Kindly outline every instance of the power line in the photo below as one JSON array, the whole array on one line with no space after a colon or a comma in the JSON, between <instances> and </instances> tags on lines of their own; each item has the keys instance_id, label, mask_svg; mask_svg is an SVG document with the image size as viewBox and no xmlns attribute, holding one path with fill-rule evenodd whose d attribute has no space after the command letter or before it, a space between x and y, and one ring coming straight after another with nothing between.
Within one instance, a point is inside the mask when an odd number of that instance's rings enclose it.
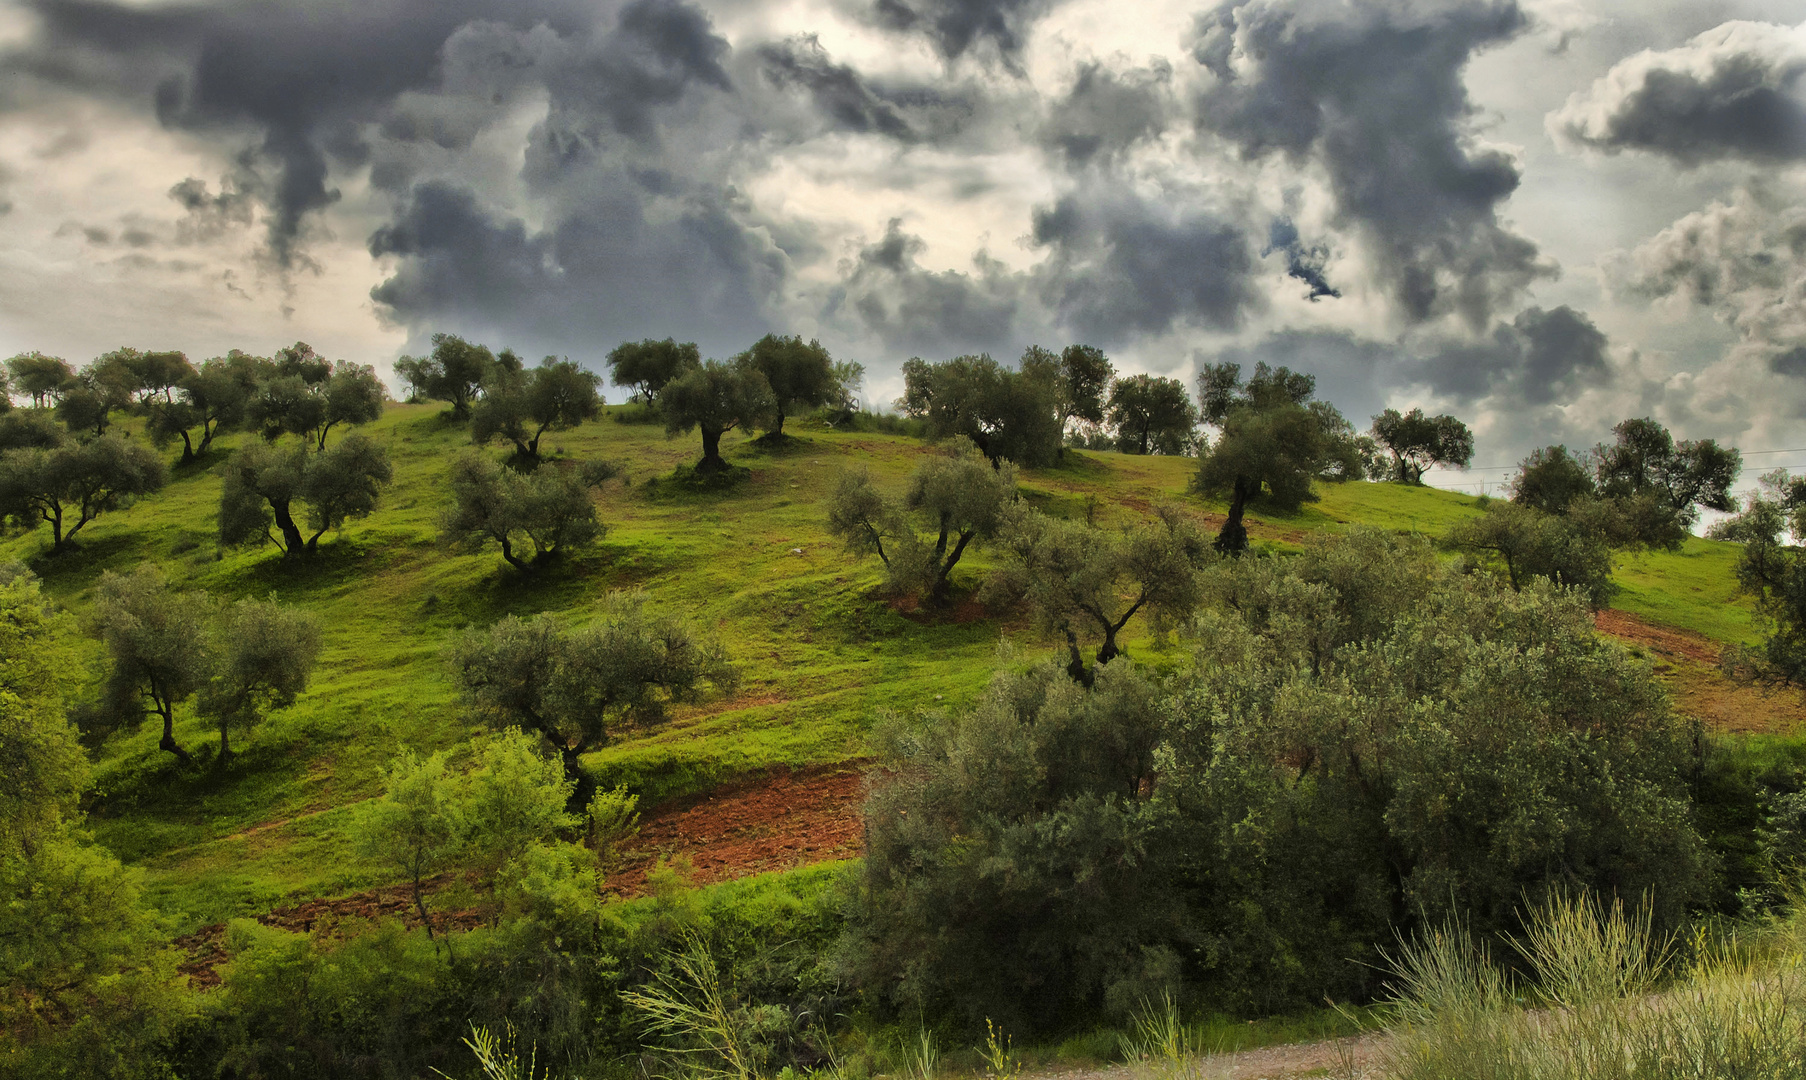
<instances>
[{"instance_id":1,"label":"power line","mask_svg":"<svg viewBox=\"0 0 1806 1080\"><path fill-rule=\"evenodd\" d=\"M1458 474L1478 472L1501 471L1515 471L1520 465L1510 465L1471 467L1463 469L1452 469L1444 467L1434 467L1424 472L1453 473ZM1800 448L1783 448L1739 451L1744 456L1790 453L1806 453L1806 447ZM1806 468L1806 464L1796 467ZM1750 467L1746 467L1744 471L1748 471Z\"/></svg>"}]
</instances>

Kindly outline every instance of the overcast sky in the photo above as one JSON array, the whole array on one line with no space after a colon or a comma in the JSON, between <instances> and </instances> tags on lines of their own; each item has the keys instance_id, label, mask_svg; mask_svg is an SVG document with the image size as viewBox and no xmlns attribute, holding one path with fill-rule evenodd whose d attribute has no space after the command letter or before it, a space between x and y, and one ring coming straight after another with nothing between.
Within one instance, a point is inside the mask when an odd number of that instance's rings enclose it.
<instances>
[{"instance_id":1,"label":"overcast sky","mask_svg":"<svg viewBox=\"0 0 1806 1080\"><path fill-rule=\"evenodd\" d=\"M439 330L595 365L620 340L676 335L724 357L768 331L808 335L868 367L868 398L895 397L901 360L1082 342L1104 346L1122 370L1177 375L1220 358L1305 369L1358 426L1385 405L1455 412L1477 430L1477 465L1509 464L1544 442L1591 446L1626 416L1654 415L1684 437L1717 437L1753 451L1806 446L1806 29L1799 2L1336 0L1067 0L357 0L142 3L119 0L0 0L0 356L35 348L81 362L118 345L183 349L193 358L306 340L329 356L388 366ZM1757 465L1806 464L1804 454L1751 456Z\"/></svg>"}]
</instances>

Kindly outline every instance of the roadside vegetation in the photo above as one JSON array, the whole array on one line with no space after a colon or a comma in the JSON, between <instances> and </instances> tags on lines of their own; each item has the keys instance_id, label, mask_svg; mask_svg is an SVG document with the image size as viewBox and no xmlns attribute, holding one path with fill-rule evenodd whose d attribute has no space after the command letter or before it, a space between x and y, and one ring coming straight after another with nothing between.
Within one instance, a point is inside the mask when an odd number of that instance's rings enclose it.
<instances>
[{"instance_id":1,"label":"roadside vegetation","mask_svg":"<svg viewBox=\"0 0 1806 1080\"><path fill-rule=\"evenodd\" d=\"M1390 1021L1426 1063L1482 1013L1495 1041L1577 1040L1558 982L1514 942L1640 935L1650 959L1598 1023L1630 1024L1649 995L1767 993L1791 957L1792 877L1806 855L1806 743L1788 726L1732 737L1676 705L1683 678L1792 695L1806 626L1794 525L1806 497L1783 475L1706 540L1690 535L1701 508L1730 509L1737 452L1630 419L1592 451L1538 450L1500 499L1424 487L1425 468L1468 463L1473 441L1457 417L1385 412L1363 433L1298 372L1214 366L1198 384L1121 376L1090 346L907 363L900 416L860 408L861 369L802 339L771 336L722 361L674 340L622 344L608 362L634 400L608 405L592 372L443 335L395 370L417 401L388 403L372 371L294 347L206 360L123 349L81 368L33 353L10 360L0 444L0 759L13 783L0 802L0 1073L24 1076L623 1076L640 1071L736 1077L985 1070L1000 1078L1028 1059L1125 1060ZM663 808L825 767L869 771L861 858L831 862L800 848L760 877L635 845ZM1595 618L1639 616L1724 668L1599 635ZM1445 968L1481 988L1468 1014L1418 985ZM274 911L359 897L386 898L283 924Z\"/></svg>"}]
</instances>

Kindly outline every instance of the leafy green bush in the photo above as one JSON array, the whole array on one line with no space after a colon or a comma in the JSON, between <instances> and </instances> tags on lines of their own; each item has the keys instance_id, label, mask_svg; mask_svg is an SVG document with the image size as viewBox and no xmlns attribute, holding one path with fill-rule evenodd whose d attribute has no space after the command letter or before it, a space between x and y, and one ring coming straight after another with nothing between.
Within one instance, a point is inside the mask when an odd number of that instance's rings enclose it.
<instances>
[{"instance_id":1,"label":"leafy green bush","mask_svg":"<svg viewBox=\"0 0 1806 1080\"><path fill-rule=\"evenodd\" d=\"M1145 821L1159 727L1155 686L1125 661L1102 668L1089 692L1049 662L1022 674L1001 674L969 715L930 715L917 724L893 718L874 735L893 780L875 791L867 805L866 857L841 958L850 976L881 1006L951 1012L971 1026L989 1015L1014 1032L1080 1021L1112 988L1139 988L1147 969L1168 969L1167 953L1142 947L1158 940L1158 924L1171 915L1145 866L1150 825Z\"/></svg>"},{"instance_id":2,"label":"leafy green bush","mask_svg":"<svg viewBox=\"0 0 1806 1080\"><path fill-rule=\"evenodd\" d=\"M1160 766L1162 801L1181 830L1169 844L1196 923L1190 970L1227 1004L1268 1011L1292 1002L1363 993L1371 986L1364 961L1399 928L1463 911L1480 933L1511 931L1525 900L1580 883L1608 895L1651 895L1661 925L1673 925L1709 892L1715 869L1693 821L1685 784L1694 737L1645 667L1597 635L1583 600L1539 583L1515 593L1441 568L1426 542L1358 532L1344 540L1320 541L1283 566L1247 560L1217 570L1221 603L1195 624L1199 660L1173 700Z\"/></svg>"},{"instance_id":3,"label":"leafy green bush","mask_svg":"<svg viewBox=\"0 0 1806 1080\"><path fill-rule=\"evenodd\" d=\"M1188 631L1195 662L1164 688L1120 663L1104 668L1090 692L1050 665L1000 677L972 712L883 727L878 746L892 778L867 803L867 859L842 956L850 974L879 1001L977 1022L989 1014L1016 1030L1065 1026L1104 1009L1121 1015L1180 988L1223 1009L1269 1013L1318 1001L1371 996L1378 950L1398 932L1460 912L1485 936L1518 930L1523 905L1577 884L1607 895L1649 895L1658 926L1672 926L1710 893L1716 868L1694 822L1686 788L1695 731L1675 716L1647 668L1597 636L1583 599L1540 582L1517 591L1443 567L1426 541L1359 532L1312 543L1298 558L1226 560L1203 572L1208 605Z\"/></svg>"}]
</instances>

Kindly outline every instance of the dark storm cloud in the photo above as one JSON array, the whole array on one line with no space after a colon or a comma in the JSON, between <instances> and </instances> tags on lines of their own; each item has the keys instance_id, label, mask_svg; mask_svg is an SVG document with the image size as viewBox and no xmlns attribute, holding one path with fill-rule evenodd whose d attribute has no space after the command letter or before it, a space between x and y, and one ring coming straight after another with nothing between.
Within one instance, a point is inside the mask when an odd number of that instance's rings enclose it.
<instances>
[{"instance_id":1,"label":"dark storm cloud","mask_svg":"<svg viewBox=\"0 0 1806 1080\"><path fill-rule=\"evenodd\" d=\"M1677 50L1642 52L1619 63L1585 92L1577 93L1550 120L1551 128L1577 144L1612 153L1631 148L1660 154L1688 167L1725 157L1769 164L1806 160L1806 29L1736 21L1702 34Z\"/></svg>"},{"instance_id":2,"label":"dark storm cloud","mask_svg":"<svg viewBox=\"0 0 1806 1080\"><path fill-rule=\"evenodd\" d=\"M598 10L571 0L391 0L275 5L247 0L219 5L182 4L147 8L92 0L38 0L42 35L9 60L36 76L82 90L144 101L167 127L215 133L229 141L254 132L255 150L242 164L266 173L257 192L270 208L270 252L284 266L293 261L306 218L339 198L329 179L333 166L362 166L372 153L363 129L373 122L386 139L428 138L442 145L466 144L482 120L458 122L423 109L407 95L444 88L450 74L470 75L471 59L458 51L498 40L518 39L540 25L542 38L562 45L548 56L531 51L500 59L501 75L534 67L562 102L616 132L641 140L656 138L654 115L696 84L729 89L723 59L728 47L698 10L678 0L634 0L597 30ZM499 88L480 106L493 110L502 98ZM392 172L377 178L399 186L407 177Z\"/></svg>"},{"instance_id":3,"label":"dark storm cloud","mask_svg":"<svg viewBox=\"0 0 1806 1080\"><path fill-rule=\"evenodd\" d=\"M1050 103L1049 118L1041 133L1043 144L1059 151L1072 165L1084 165L1101 158L1105 162L1139 142L1157 137L1164 132L1171 109L1170 92L1172 69L1163 60L1149 67L1117 71L1096 63L1082 64L1070 92Z\"/></svg>"},{"instance_id":4,"label":"dark storm cloud","mask_svg":"<svg viewBox=\"0 0 1806 1080\"><path fill-rule=\"evenodd\" d=\"M893 30L924 34L945 59L955 59L984 43L991 45L1007 65L1013 65L1031 24L1052 5L1055 0L875 0L870 12L877 23Z\"/></svg>"},{"instance_id":5,"label":"dark storm cloud","mask_svg":"<svg viewBox=\"0 0 1806 1080\"><path fill-rule=\"evenodd\" d=\"M916 261L926 246L920 238L902 231L900 220L892 219L880 241L862 248L836 303L848 305L862 323L896 353L941 356L999 347L1013 340L1013 326L1021 301L1022 281L979 252L972 273L924 270Z\"/></svg>"},{"instance_id":6,"label":"dark storm cloud","mask_svg":"<svg viewBox=\"0 0 1806 1080\"><path fill-rule=\"evenodd\" d=\"M1771 357L1769 364L1770 370L1775 373L1797 378L1806 378L1806 346L1799 346Z\"/></svg>"},{"instance_id":7,"label":"dark storm cloud","mask_svg":"<svg viewBox=\"0 0 1806 1080\"><path fill-rule=\"evenodd\" d=\"M1227 330L1240 324L1244 312L1263 300L1253 279L1257 264L1241 226L1175 198L1153 201L1124 190L1100 190L1068 195L1033 212L1031 241L1051 254L1035 271L1041 295L1062 323L1088 341L1112 346L1142 334L1160 334L1182 323Z\"/></svg>"},{"instance_id":8,"label":"dark storm cloud","mask_svg":"<svg viewBox=\"0 0 1806 1080\"><path fill-rule=\"evenodd\" d=\"M540 232L486 211L472 192L447 182L417 184L397 218L370 238L371 254L401 258L395 274L372 290L372 298L401 322L500 337L534 351L558 349L594 359L623 339L688 335L717 355L741 347L769 329L762 313L785 273L783 252L756 241L717 194L701 188L648 203L643 188L624 174L590 175L577 207Z\"/></svg>"},{"instance_id":9,"label":"dark storm cloud","mask_svg":"<svg viewBox=\"0 0 1806 1080\"><path fill-rule=\"evenodd\" d=\"M1463 81L1463 69L1476 51L1514 39L1529 23L1515 3L1468 0L1415 4L1329 5L1306 0L1233 0L1199 19L1192 56L1215 77L1196 101L1198 126L1233 143L1247 159L1280 154L1296 167L1318 161L1327 172L1341 221L1362 228L1375 249L1379 279L1413 321L1456 311L1476 328L1535 279L1553 271L1539 260L1536 245L1502 225L1497 210L1518 186L1520 172L1507 154L1472 148L1466 133L1474 110Z\"/></svg>"},{"instance_id":10,"label":"dark storm cloud","mask_svg":"<svg viewBox=\"0 0 1806 1080\"><path fill-rule=\"evenodd\" d=\"M1497 325L1490 336L1477 342L1450 343L1401 367L1399 373L1428 386L1438 394L1468 403L1491 397L1497 406L1563 404L1585 388L1603 384L1611 374L1607 353L1608 339L1585 314L1564 305L1549 311L1533 306L1519 313L1511 323Z\"/></svg>"},{"instance_id":11,"label":"dark storm cloud","mask_svg":"<svg viewBox=\"0 0 1806 1080\"><path fill-rule=\"evenodd\" d=\"M1328 282L1325 272L1329 251L1325 245L1305 245L1295 224L1290 218L1282 217L1274 220L1270 225L1267 247L1261 252L1262 258L1277 251L1285 257L1288 276L1308 286L1307 299L1314 301L1324 298L1339 298L1342 293Z\"/></svg>"},{"instance_id":12,"label":"dark storm cloud","mask_svg":"<svg viewBox=\"0 0 1806 1080\"><path fill-rule=\"evenodd\" d=\"M766 77L779 87L800 89L808 94L817 109L840 129L860 133L878 133L906 142L915 140L915 132L892 103L875 91L859 72L848 66L834 63L813 35L806 35L762 46L757 50Z\"/></svg>"}]
</instances>

